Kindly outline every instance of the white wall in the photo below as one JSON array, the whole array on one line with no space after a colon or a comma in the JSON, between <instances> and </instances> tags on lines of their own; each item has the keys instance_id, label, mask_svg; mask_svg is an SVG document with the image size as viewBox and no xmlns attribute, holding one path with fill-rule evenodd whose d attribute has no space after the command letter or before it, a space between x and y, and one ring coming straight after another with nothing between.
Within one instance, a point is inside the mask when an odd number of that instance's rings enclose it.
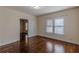
<instances>
[{"instance_id":1,"label":"white wall","mask_svg":"<svg viewBox=\"0 0 79 59\"><path fill-rule=\"evenodd\" d=\"M0 7L0 46L3 45L11 43L16 41L20 39L20 18L27 19L29 20L29 37L34 36L37 34L36 21L36 17L31 15L27 14L17 11L9 9L4 7Z\"/></svg>"},{"instance_id":2,"label":"white wall","mask_svg":"<svg viewBox=\"0 0 79 59\"><path fill-rule=\"evenodd\" d=\"M38 35L44 36L57 39L69 42L79 44L79 8L73 8L75 9L70 9L58 12L52 13L45 15L39 16L37 17L38 21L37 19L38 25ZM53 34L50 34L46 33L45 29L46 25L45 27L46 24L45 23L47 19L53 19L57 17L60 17L63 16L65 20L65 34L63 35L59 35L51 33Z\"/></svg>"}]
</instances>

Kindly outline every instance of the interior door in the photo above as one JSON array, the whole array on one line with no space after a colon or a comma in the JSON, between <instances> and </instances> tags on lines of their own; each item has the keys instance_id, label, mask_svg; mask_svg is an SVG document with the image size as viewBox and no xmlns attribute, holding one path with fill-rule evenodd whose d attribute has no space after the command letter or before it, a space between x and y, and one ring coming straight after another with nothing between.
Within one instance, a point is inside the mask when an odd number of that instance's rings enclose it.
<instances>
[{"instance_id":1,"label":"interior door","mask_svg":"<svg viewBox=\"0 0 79 59\"><path fill-rule=\"evenodd\" d=\"M28 52L28 49L29 47L28 44L29 46L28 42L29 44L28 33L28 20L26 19L20 19L20 52L24 52L22 53Z\"/></svg>"}]
</instances>

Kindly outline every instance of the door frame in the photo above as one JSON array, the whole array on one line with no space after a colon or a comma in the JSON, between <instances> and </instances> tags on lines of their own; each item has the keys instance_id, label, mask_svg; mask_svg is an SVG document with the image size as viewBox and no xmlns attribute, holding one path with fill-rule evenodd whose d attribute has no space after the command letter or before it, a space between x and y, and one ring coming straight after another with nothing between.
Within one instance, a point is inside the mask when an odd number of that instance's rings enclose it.
<instances>
[{"instance_id":1,"label":"door frame","mask_svg":"<svg viewBox=\"0 0 79 59\"><path fill-rule=\"evenodd\" d=\"M29 28L28 28L28 24L30 23L28 21L27 19L20 19L20 52L25 53L28 52L28 49L29 49L29 39L28 39L28 30ZM27 23L27 33L25 33L25 23ZM24 29L24 32L21 32L22 29L21 29L22 28L21 26L23 26L24 28L23 28ZM24 27L21 22L24 22ZM26 42L26 37L25 36L27 35L27 42ZM22 35L25 35L22 37ZM25 34L22 33L25 33ZM24 38L23 38L24 37Z\"/></svg>"}]
</instances>

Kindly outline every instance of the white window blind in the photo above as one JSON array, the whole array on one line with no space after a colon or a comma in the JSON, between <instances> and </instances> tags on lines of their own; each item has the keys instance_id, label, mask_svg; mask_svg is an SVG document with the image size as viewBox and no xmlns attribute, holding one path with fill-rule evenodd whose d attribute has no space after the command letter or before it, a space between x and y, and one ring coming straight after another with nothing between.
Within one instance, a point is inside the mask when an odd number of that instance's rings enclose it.
<instances>
[{"instance_id":1,"label":"white window blind","mask_svg":"<svg viewBox=\"0 0 79 59\"><path fill-rule=\"evenodd\" d=\"M62 34L64 34L64 18L55 18L54 20L50 19L52 20L47 20L46 25L46 32L49 33Z\"/></svg>"},{"instance_id":2,"label":"white window blind","mask_svg":"<svg viewBox=\"0 0 79 59\"><path fill-rule=\"evenodd\" d=\"M58 18L54 20L54 33L59 34L64 34L64 19L62 18Z\"/></svg>"},{"instance_id":3,"label":"white window blind","mask_svg":"<svg viewBox=\"0 0 79 59\"><path fill-rule=\"evenodd\" d=\"M46 25L46 32L48 33L52 33L53 31L53 21L51 20L47 20Z\"/></svg>"}]
</instances>

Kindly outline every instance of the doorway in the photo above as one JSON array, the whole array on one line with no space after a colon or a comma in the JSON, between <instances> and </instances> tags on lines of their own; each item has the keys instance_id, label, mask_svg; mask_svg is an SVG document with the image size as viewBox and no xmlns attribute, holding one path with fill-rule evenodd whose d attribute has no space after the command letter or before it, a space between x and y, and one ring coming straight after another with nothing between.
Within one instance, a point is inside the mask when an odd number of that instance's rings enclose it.
<instances>
[{"instance_id":1,"label":"doorway","mask_svg":"<svg viewBox=\"0 0 79 59\"><path fill-rule=\"evenodd\" d=\"M28 32L28 20L26 19L20 19L20 52L24 53L28 52L29 46L29 45Z\"/></svg>"}]
</instances>

